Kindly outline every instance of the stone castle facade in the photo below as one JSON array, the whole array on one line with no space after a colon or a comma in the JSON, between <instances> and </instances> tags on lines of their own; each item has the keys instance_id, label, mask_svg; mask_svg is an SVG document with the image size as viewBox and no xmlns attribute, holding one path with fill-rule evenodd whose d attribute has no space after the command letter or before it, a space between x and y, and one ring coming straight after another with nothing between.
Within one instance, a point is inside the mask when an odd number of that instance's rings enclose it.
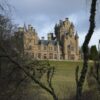
<instances>
[{"instance_id":1,"label":"stone castle facade","mask_svg":"<svg viewBox=\"0 0 100 100\"><path fill-rule=\"evenodd\" d=\"M17 46L22 54L26 55L30 55L31 56L35 59L44 60L44 59L59 60L79 60L80 58L79 46L78 41L79 38L77 32L75 32L75 28L72 22L71 23L67 17L64 21L60 20L58 24L56 24L54 30L56 31L53 33L48 33L47 38L49 39L45 40L43 36L42 39L39 39L38 35L35 29L30 25L28 25L28 29L26 26L22 27L19 28L15 35L16 35L17 39L17 41L21 41L17 44Z\"/></svg>"}]
</instances>

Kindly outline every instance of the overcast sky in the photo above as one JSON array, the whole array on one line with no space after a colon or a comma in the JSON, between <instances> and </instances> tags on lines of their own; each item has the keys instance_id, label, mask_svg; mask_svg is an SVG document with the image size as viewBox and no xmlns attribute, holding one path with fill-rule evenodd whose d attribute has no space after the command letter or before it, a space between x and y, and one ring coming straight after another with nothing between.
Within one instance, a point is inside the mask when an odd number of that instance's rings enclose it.
<instances>
[{"instance_id":1,"label":"overcast sky","mask_svg":"<svg viewBox=\"0 0 100 100\"><path fill-rule=\"evenodd\" d=\"M63 20L68 17L70 21L72 21L74 23L77 33L78 31L79 37L79 46L80 44L80 47L84 40L84 38L87 32L89 24L89 17L90 1L92 0L9 0L11 5L15 8L13 11L13 13L12 18L14 22L20 26L21 26L25 23L27 24L25 25L32 24L35 29L37 30L39 37L44 36L46 37L48 32L53 32L55 24L59 22L59 20ZM90 45L98 44L98 40L100 39L100 12L99 7L100 9L100 3L99 6L96 8L98 9L96 17L96 27L95 32L90 43Z\"/></svg>"}]
</instances>

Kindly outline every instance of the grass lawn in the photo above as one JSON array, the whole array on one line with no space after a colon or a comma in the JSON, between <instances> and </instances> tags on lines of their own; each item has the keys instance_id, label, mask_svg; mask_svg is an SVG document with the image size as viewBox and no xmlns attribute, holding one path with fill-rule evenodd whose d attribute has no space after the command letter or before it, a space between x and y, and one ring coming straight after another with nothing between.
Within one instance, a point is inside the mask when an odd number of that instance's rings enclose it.
<instances>
[{"instance_id":1,"label":"grass lawn","mask_svg":"<svg viewBox=\"0 0 100 100\"><path fill-rule=\"evenodd\" d=\"M55 66L55 71L56 69L55 74L53 80L53 85L56 93L59 97L59 98L63 99L65 95L66 96L69 97L70 93L75 93L75 89L76 85L75 80L75 72L76 66L80 66L79 67L81 71L82 65L82 61L76 62L72 61L74 62L70 61L50 61L50 64L54 66ZM86 82L84 86L85 88L86 90L88 88L86 84ZM52 100L49 96L49 99L47 100ZM89 63L89 67L91 64L93 63Z\"/></svg>"},{"instance_id":2,"label":"grass lawn","mask_svg":"<svg viewBox=\"0 0 100 100\"><path fill-rule=\"evenodd\" d=\"M76 91L75 93L76 89L75 76L75 72L76 66L79 66L80 71L82 67L83 62L82 64L82 61L77 62L73 61L49 61L51 65L55 67L55 72L52 82L55 92L57 95L59 99L60 100L66 100L66 99L68 100L68 97L71 95L75 95ZM49 100L53 100L52 96L44 90L37 86L33 85L33 81L29 86L28 89L30 94L32 95L34 94L35 99L33 97L33 100ZM44 75L41 80L45 85L47 85L46 82L46 75ZM88 86L85 80L84 90L85 88L85 90L88 89ZM94 63L90 63L89 61L89 66L90 66Z\"/></svg>"}]
</instances>

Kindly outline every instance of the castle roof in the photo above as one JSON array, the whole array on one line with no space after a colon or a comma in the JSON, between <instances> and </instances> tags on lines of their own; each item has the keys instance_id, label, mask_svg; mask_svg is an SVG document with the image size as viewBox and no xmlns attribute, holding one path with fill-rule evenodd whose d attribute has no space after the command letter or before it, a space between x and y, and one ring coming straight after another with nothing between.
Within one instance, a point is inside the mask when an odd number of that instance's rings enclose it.
<instances>
[{"instance_id":1,"label":"castle roof","mask_svg":"<svg viewBox=\"0 0 100 100\"><path fill-rule=\"evenodd\" d=\"M46 45L50 44L55 45L57 45L57 41L53 40L39 40L38 44L39 42L40 46L41 44Z\"/></svg>"}]
</instances>

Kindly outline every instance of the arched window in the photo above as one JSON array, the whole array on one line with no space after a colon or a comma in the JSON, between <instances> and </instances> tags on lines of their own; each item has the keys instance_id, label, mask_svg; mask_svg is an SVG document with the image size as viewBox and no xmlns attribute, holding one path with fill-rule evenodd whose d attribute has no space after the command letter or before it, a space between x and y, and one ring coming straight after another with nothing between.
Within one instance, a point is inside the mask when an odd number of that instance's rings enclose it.
<instances>
[{"instance_id":1,"label":"arched window","mask_svg":"<svg viewBox=\"0 0 100 100\"><path fill-rule=\"evenodd\" d=\"M53 54L51 52L49 55L49 59L53 59Z\"/></svg>"},{"instance_id":2,"label":"arched window","mask_svg":"<svg viewBox=\"0 0 100 100\"><path fill-rule=\"evenodd\" d=\"M45 45L44 48L45 51L47 49Z\"/></svg>"}]
</instances>

